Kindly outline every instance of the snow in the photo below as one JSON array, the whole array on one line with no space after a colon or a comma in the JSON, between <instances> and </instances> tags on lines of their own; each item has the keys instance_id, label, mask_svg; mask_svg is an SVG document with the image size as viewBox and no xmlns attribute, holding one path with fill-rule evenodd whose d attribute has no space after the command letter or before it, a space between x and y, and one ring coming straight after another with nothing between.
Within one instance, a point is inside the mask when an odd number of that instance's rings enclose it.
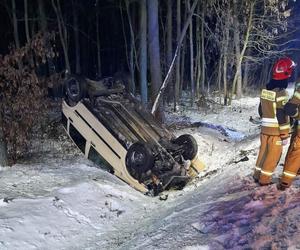
<instances>
[{"instance_id":1,"label":"snow","mask_svg":"<svg viewBox=\"0 0 300 250\"><path fill-rule=\"evenodd\" d=\"M1 184L0 237L0 249L57 249L72 248L77 241L76 246L80 247L81 242L85 239L89 240L92 236L96 237L106 233L122 220L124 216L131 216L141 209L147 215L147 209L151 207L145 205L150 198L136 192L119 180L93 166L89 162L83 163L63 166L59 164L22 166L18 165L1 172ZM6 197L9 201L3 202Z\"/></svg>"},{"instance_id":2,"label":"snow","mask_svg":"<svg viewBox=\"0 0 300 250\"><path fill-rule=\"evenodd\" d=\"M168 124L177 135L191 133L197 140L200 158L204 161L207 167L202 173L182 190L164 192L161 197L148 197L133 189L116 177L104 171L83 157L73 144L63 134L59 140L45 140L40 147L39 142L33 143L34 151L38 152L28 161L9 167L0 167L0 249L181 249L188 250L233 249L300 249L300 180L296 180L290 189L283 192L277 190L276 183L282 170L283 156L274 175L274 184L262 188L253 181L251 176L259 148L259 125L249 122L249 117L257 117L258 98L245 97L240 100L234 100L231 107L218 107L216 113L206 112L197 108L185 107L175 113L167 113ZM217 126L190 126L200 122Z\"/></svg>"}]
</instances>

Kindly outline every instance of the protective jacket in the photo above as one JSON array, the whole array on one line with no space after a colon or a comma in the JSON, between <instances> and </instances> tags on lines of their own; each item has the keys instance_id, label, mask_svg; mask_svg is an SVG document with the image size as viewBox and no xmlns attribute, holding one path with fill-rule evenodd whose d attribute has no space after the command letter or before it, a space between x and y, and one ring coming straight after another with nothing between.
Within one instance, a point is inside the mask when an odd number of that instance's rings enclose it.
<instances>
[{"instance_id":1,"label":"protective jacket","mask_svg":"<svg viewBox=\"0 0 300 250\"><path fill-rule=\"evenodd\" d=\"M294 119L294 125L293 134L291 139L289 148L286 156L285 161L284 167L280 182L280 188L283 189L289 187L296 176L300 168L300 109L299 111L300 103L300 77L296 82L295 86L295 90L293 95L284 108L285 113Z\"/></svg>"},{"instance_id":2,"label":"protective jacket","mask_svg":"<svg viewBox=\"0 0 300 250\"><path fill-rule=\"evenodd\" d=\"M284 107L288 100L288 94L284 88L280 88L276 86L274 88L270 87L262 90L260 98L259 113L262 120L261 133L260 137L261 143L260 149L256 165L254 174L254 178L258 180L260 184L265 185L270 183L272 175L280 159L282 151L282 141L289 137L290 127L289 117L284 113ZM277 82L275 85L279 85Z\"/></svg>"},{"instance_id":3,"label":"protective jacket","mask_svg":"<svg viewBox=\"0 0 300 250\"><path fill-rule=\"evenodd\" d=\"M272 90L263 89L261 93L259 111L262 121L261 133L265 135L272 135L279 136L283 139L289 138L290 127L290 123L289 118L284 111L284 107L288 100L288 94L286 90L277 88Z\"/></svg>"}]
</instances>

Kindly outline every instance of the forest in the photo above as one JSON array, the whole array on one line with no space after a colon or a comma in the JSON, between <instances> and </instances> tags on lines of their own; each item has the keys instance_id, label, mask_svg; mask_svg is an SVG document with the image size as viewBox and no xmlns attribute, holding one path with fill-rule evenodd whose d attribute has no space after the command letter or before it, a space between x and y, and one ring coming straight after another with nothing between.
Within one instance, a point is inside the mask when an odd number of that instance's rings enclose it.
<instances>
[{"instance_id":1,"label":"forest","mask_svg":"<svg viewBox=\"0 0 300 250\"><path fill-rule=\"evenodd\" d=\"M58 97L62 95L62 83L66 74L74 74L83 75L95 80L110 76L118 76L126 80L128 87L157 118L164 122L164 107L170 105L175 112L182 103L181 99L184 94L190 98L184 105L205 106L211 97L222 105L230 105L232 100L260 89L268 80L271 67L276 58L288 56L299 62L299 16L300 6L299 1L275 0L213 0L209 1L193 0L73 0L69 1L57 0L1 0L1 4L0 79L0 148L2 163L7 157L7 152L13 163L26 150L26 146L33 132L33 127L49 107L49 94Z\"/></svg>"}]
</instances>

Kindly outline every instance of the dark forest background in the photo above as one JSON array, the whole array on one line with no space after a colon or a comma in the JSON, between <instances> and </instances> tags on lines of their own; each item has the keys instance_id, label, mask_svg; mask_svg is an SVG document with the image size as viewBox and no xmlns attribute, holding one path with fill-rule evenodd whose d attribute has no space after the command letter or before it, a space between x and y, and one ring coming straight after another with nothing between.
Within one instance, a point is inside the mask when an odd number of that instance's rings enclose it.
<instances>
[{"instance_id":1,"label":"dark forest background","mask_svg":"<svg viewBox=\"0 0 300 250\"><path fill-rule=\"evenodd\" d=\"M289 56L299 64L300 14L300 0L213 0L209 1L199 0L38 0L0 0L0 15L1 19L0 40L0 142L1 152L9 152L16 158L30 136L32 125L36 123L38 115L44 110L46 104L45 97L50 89L60 91L60 86L66 74L81 74L95 80L117 75L128 80L130 91L141 99L144 105L156 113L158 119L163 119L163 107L171 103L174 110L178 109L183 93L188 94L189 105L204 105L208 99L217 96L220 104L229 106L233 98L238 98L254 89L259 89L269 80L270 70L275 59L284 56ZM153 108L153 103L159 104Z\"/></svg>"}]
</instances>

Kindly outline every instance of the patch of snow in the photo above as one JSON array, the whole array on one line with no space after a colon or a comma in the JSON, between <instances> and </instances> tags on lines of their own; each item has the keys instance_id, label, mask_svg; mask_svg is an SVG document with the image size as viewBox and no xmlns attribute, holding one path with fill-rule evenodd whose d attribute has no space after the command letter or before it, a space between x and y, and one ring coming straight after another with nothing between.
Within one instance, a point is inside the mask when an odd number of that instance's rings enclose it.
<instances>
[{"instance_id":1,"label":"patch of snow","mask_svg":"<svg viewBox=\"0 0 300 250\"><path fill-rule=\"evenodd\" d=\"M296 180L290 189L282 193L275 188L283 166L277 168L274 175L275 184L265 187L260 187L251 178L259 147L259 126L249 122L249 116L257 117L258 98L246 98L234 100L232 107L218 107L218 113L205 113L194 108L183 109L175 114L168 113L169 124L175 125L198 122L213 124L235 134L224 135L218 130L205 127L179 126L180 130L173 130L176 135L191 133L195 138L199 147L199 155L206 165L206 169L182 190L163 192L169 199L161 200L157 197L148 197L133 189L116 177L100 169L77 152L75 146L64 140L57 146L54 141L45 143L50 146L41 147L37 146L44 157L34 157L32 161L0 169L0 249L125 249L183 249L187 250L226 249L296 249L300 247L300 215L300 180ZM280 165L285 160L283 156Z\"/></svg>"},{"instance_id":2,"label":"patch of snow","mask_svg":"<svg viewBox=\"0 0 300 250\"><path fill-rule=\"evenodd\" d=\"M210 249L209 246L205 245L206 246L196 245L194 246L188 246L183 248L183 250L209 250Z\"/></svg>"}]
</instances>

